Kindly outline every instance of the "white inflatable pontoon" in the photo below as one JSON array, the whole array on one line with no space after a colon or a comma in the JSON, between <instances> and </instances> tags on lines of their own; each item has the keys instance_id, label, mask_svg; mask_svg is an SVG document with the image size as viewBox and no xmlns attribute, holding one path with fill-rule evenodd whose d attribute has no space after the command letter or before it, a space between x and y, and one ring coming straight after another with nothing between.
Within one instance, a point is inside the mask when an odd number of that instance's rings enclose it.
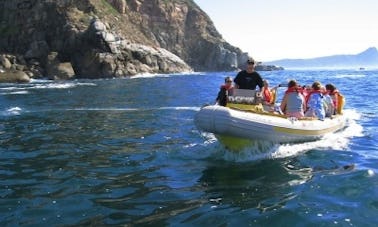
<instances>
[{"instance_id":1,"label":"white inflatable pontoon","mask_svg":"<svg viewBox=\"0 0 378 227\"><path fill-rule=\"evenodd\" d=\"M320 120L313 118L302 118L304 119L289 118L273 111L269 112L263 110L262 105L228 104L227 107L216 105L204 106L195 116L195 125L201 130L212 133L228 148L232 150L239 150L256 140L270 141L274 143L294 143L318 140L326 134L335 132L345 127L346 121L345 117L341 114L334 115L330 118L325 118L324 120Z\"/></svg>"}]
</instances>

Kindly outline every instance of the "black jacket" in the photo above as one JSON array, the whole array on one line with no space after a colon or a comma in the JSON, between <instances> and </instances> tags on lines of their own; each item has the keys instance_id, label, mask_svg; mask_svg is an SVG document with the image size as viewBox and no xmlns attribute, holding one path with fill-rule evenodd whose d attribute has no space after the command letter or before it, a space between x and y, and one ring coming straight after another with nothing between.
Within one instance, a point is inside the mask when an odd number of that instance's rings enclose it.
<instances>
[{"instance_id":1,"label":"black jacket","mask_svg":"<svg viewBox=\"0 0 378 227\"><path fill-rule=\"evenodd\" d=\"M260 90L263 86L263 81L259 73L255 72L249 73L245 70L243 70L238 73L234 80L235 84L239 85L239 89L248 89L255 90L257 85L260 87Z\"/></svg>"}]
</instances>

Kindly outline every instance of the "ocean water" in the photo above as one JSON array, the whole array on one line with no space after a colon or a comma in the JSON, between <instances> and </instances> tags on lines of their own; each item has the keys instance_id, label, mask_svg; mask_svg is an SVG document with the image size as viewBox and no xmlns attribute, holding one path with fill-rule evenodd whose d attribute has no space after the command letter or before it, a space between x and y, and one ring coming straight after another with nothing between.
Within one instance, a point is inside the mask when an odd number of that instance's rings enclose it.
<instances>
[{"instance_id":1,"label":"ocean water","mask_svg":"<svg viewBox=\"0 0 378 227\"><path fill-rule=\"evenodd\" d=\"M193 117L204 104L213 103L224 76L235 76L234 72L199 73L170 75L143 75L126 79L55 81L35 80L28 84L0 84L0 226L101 226L105 225L126 226L361 226L376 226L378 222L378 130L376 91L378 84L378 71L329 70L303 71L286 70L274 72L261 72L262 76L270 81L272 86L294 78L302 84L311 84L315 79L325 83L333 82L346 98L345 113L350 121L345 130L330 135L319 141L307 143L277 145L265 143L258 143L238 153L231 152L222 147L212 134L199 131L193 123Z\"/></svg>"}]
</instances>

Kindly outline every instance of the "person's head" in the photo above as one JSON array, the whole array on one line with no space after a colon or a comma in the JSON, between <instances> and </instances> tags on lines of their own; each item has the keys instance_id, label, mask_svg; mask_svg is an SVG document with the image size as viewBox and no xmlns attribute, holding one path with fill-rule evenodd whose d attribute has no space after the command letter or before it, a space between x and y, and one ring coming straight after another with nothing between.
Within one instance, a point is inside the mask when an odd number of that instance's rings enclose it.
<instances>
[{"instance_id":1,"label":"person's head","mask_svg":"<svg viewBox=\"0 0 378 227\"><path fill-rule=\"evenodd\" d=\"M322 86L320 82L319 81L315 81L312 85L312 89L315 90L320 90Z\"/></svg>"},{"instance_id":2,"label":"person's head","mask_svg":"<svg viewBox=\"0 0 378 227\"><path fill-rule=\"evenodd\" d=\"M249 72L253 72L254 70L255 62L253 58L249 58L247 61L247 69L245 69Z\"/></svg>"},{"instance_id":3,"label":"person's head","mask_svg":"<svg viewBox=\"0 0 378 227\"><path fill-rule=\"evenodd\" d=\"M264 79L263 82L264 87L267 87L265 88L269 87L269 83L268 80Z\"/></svg>"},{"instance_id":4,"label":"person's head","mask_svg":"<svg viewBox=\"0 0 378 227\"><path fill-rule=\"evenodd\" d=\"M325 86L327 91L334 92L332 91L336 90L336 87L332 84L326 84Z\"/></svg>"},{"instance_id":5,"label":"person's head","mask_svg":"<svg viewBox=\"0 0 378 227\"><path fill-rule=\"evenodd\" d=\"M225 84L227 84L231 85L232 83L233 82L231 77L229 76L225 78Z\"/></svg>"},{"instance_id":6,"label":"person's head","mask_svg":"<svg viewBox=\"0 0 378 227\"><path fill-rule=\"evenodd\" d=\"M290 80L288 83L288 88L297 87L298 84L297 84L296 80Z\"/></svg>"}]
</instances>

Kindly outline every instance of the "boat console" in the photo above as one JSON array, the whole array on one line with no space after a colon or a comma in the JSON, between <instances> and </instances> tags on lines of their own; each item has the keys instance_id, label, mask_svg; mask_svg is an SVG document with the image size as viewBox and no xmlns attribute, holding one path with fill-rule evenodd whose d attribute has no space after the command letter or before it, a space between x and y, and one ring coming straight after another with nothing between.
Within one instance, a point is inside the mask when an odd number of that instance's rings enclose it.
<instances>
[{"instance_id":1,"label":"boat console","mask_svg":"<svg viewBox=\"0 0 378 227\"><path fill-rule=\"evenodd\" d=\"M233 90L232 94L229 94L228 97L228 103L239 104L243 104L256 105L261 104L263 103L263 99L262 94L260 91L245 89L233 89Z\"/></svg>"}]
</instances>

